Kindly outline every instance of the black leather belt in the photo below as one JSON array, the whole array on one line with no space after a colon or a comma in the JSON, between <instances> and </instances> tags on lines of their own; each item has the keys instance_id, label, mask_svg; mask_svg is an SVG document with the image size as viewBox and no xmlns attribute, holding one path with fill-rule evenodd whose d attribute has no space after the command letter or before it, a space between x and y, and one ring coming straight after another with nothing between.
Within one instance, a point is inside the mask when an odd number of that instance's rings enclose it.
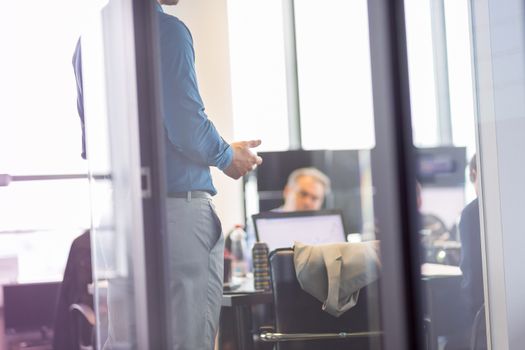
<instances>
[{"instance_id":1,"label":"black leather belt","mask_svg":"<svg viewBox=\"0 0 525 350\"><path fill-rule=\"evenodd\" d=\"M208 192L202 191L188 191L184 192L180 192L170 193L168 195L169 198L183 198L189 200L193 198L211 198L211 196Z\"/></svg>"}]
</instances>

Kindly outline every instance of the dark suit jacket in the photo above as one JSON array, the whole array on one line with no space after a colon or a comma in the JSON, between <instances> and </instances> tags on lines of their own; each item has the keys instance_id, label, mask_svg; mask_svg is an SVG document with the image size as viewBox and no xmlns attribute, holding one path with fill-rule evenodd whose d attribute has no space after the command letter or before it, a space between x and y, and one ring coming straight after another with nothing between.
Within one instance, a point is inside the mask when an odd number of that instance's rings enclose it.
<instances>
[{"instance_id":1,"label":"dark suit jacket","mask_svg":"<svg viewBox=\"0 0 525 350\"><path fill-rule=\"evenodd\" d=\"M461 285L462 297L464 304L467 308L468 317L471 322L476 313L484 302L483 287L482 264L481 249L479 203L477 198L464 208L461 214L459 226L461 244L461 257L460 266L463 276Z\"/></svg>"}]
</instances>

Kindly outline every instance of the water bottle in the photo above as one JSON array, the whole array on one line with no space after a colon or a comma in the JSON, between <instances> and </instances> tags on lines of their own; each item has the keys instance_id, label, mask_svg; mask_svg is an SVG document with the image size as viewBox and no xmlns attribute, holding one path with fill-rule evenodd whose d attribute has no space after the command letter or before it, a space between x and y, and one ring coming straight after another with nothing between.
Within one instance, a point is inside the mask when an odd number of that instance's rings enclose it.
<instances>
[{"instance_id":1,"label":"water bottle","mask_svg":"<svg viewBox=\"0 0 525 350\"><path fill-rule=\"evenodd\" d=\"M268 258L269 254L269 249L266 243L262 242L256 242L253 247L252 252L252 256L254 276L254 290L263 290L267 291L271 290L271 283L269 262Z\"/></svg>"},{"instance_id":2,"label":"water bottle","mask_svg":"<svg viewBox=\"0 0 525 350\"><path fill-rule=\"evenodd\" d=\"M244 230L242 225L236 225L232 232L230 233L229 237L231 241L232 270L233 277L245 277L248 271L247 260L247 250L246 233Z\"/></svg>"}]
</instances>

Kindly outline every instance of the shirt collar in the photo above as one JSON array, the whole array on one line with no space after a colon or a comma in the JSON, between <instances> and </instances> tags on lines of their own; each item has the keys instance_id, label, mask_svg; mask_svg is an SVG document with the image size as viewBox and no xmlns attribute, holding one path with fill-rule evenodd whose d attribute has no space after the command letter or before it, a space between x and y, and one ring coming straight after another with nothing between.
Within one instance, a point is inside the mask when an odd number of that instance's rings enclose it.
<instances>
[{"instance_id":1,"label":"shirt collar","mask_svg":"<svg viewBox=\"0 0 525 350\"><path fill-rule=\"evenodd\" d=\"M160 12L164 12L162 7L156 0L155 2L155 6L157 11Z\"/></svg>"}]
</instances>

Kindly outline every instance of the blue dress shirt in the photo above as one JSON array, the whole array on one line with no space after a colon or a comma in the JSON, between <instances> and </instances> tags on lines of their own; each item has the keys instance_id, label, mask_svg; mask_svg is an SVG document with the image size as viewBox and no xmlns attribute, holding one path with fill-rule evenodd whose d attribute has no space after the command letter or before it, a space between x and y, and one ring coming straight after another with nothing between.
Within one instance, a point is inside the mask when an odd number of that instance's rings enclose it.
<instances>
[{"instance_id":1,"label":"blue dress shirt","mask_svg":"<svg viewBox=\"0 0 525 350\"><path fill-rule=\"evenodd\" d=\"M232 161L233 152L229 144L223 140L212 123L205 114L203 102L199 94L195 69L195 57L192 38L188 28L176 17L164 13L160 5L156 3L158 16L160 39L162 92L162 111L165 129L166 151L167 184L168 194L197 190L205 191L213 195L217 194L212 182L209 166L215 166L222 170L228 167ZM82 127L82 157L86 158L84 127L84 114L80 39L77 44L73 58L73 63L77 84L77 105Z\"/></svg>"},{"instance_id":2,"label":"blue dress shirt","mask_svg":"<svg viewBox=\"0 0 525 350\"><path fill-rule=\"evenodd\" d=\"M222 139L214 125L208 118L205 112L203 102L199 93L195 68L195 56L191 33L181 20L175 17L164 13L161 7L157 4L159 28L161 61L161 75L163 96L162 111L165 129L167 178L168 193L174 193L195 190L206 191L213 195L217 193L211 179L209 167L215 166L222 170L228 167L232 161L233 152L229 144Z\"/></svg>"}]
</instances>

